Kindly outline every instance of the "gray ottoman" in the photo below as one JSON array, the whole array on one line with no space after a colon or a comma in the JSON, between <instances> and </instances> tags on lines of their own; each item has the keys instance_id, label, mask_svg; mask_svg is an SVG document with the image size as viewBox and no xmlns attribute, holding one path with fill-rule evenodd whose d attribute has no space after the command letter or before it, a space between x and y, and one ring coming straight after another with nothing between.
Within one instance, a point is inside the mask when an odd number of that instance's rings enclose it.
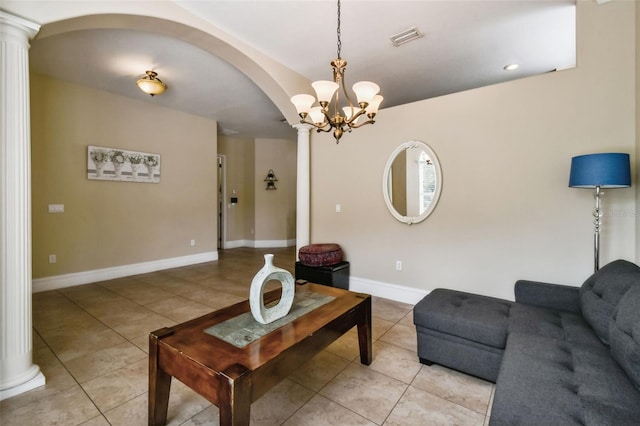
<instances>
[{"instance_id":1,"label":"gray ottoman","mask_svg":"<svg viewBox=\"0 0 640 426\"><path fill-rule=\"evenodd\" d=\"M435 289L414 306L414 322L417 331L418 355L422 363L427 364L435 363L471 374L492 382L496 381L506 343L509 312L514 303L505 300L445 289Z\"/></svg>"}]
</instances>

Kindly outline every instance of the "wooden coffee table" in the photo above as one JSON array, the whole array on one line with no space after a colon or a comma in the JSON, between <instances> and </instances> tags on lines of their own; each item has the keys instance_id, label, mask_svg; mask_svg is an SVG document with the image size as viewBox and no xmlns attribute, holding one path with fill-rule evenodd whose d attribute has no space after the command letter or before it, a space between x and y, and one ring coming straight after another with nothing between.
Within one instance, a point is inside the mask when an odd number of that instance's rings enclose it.
<instances>
[{"instance_id":1,"label":"wooden coffee table","mask_svg":"<svg viewBox=\"0 0 640 426\"><path fill-rule=\"evenodd\" d=\"M204 330L221 327L250 310L249 300L242 302L175 326L150 332L149 350L149 425L164 425L166 421L171 379L176 378L219 407L221 425L248 425L250 420L250 405L283 379L353 327L357 326L361 364L369 365L372 360L371 311L371 297L367 295L310 283L296 286L296 294L310 292L331 300L242 347L213 336ZM279 300L280 290L274 290L264 295L265 304Z\"/></svg>"}]
</instances>

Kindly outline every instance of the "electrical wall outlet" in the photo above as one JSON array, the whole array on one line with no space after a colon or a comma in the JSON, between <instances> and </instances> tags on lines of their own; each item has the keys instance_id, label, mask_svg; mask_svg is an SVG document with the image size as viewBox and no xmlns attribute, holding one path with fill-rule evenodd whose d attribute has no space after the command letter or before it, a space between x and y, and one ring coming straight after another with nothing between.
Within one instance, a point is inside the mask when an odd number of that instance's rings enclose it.
<instances>
[{"instance_id":1,"label":"electrical wall outlet","mask_svg":"<svg viewBox=\"0 0 640 426\"><path fill-rule=\"evenodd\" d=\"M62 204L49 204L48 207L48 212L51 213L64 213L64 205Z\"/></svg>"},{"instance_id":2,"label":"electrical wall outlet","mask_svg":"<svg viewBox=\"0 0 640 426\"><path fill-rule=\"evenodd\" d=\"M55 254L51 254L50 256L49 254L49 263L51 264L55 264L57 260L56 256Z\"/></svg>"},{"instance_id":3,"label":"electrical wall outlet","mask_svg":"<svg viewBox=\"0 0 640 426\"><path fill-rule=\"evenodd\" d=\"M402 269L402 261L398 260L396 262L396 269L397 271L401 271Z\"/></svg>"},{"instance_id":4,"label":"electrical wall outlet","mask_svg":"<svg viewBox=\"0 0 640 426\"><path fill-rule=\"evenodd\" d=\"M338 213L342 212L341 211L341 204L336 204L335 208L335 212Z\"/></svg>"},{"instance_id":5,"label":"electrical wall outlet","mask_svg":"<svg viewBox=\"0 0 640 426\"><path fill-rule=\"evenodd\" d=\"M196 240L192 239L191 241L190 239L190 246L192 246L192 247L196 245Z\"/></svg>"}]
</instances>

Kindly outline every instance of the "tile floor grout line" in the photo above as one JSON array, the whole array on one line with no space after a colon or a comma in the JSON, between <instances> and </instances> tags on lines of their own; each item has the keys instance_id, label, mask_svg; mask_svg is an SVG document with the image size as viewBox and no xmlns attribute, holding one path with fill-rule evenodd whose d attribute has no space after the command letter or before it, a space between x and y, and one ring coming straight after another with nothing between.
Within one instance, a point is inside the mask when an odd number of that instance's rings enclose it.
<instances>
[{"instance_id":1,"label":"tile floor grout line","mask_svg":"<svg viewBox=\"0 0 640 426\"><path fill-rule=\"evenodd\" d=\"M389 418L390 417L397 406L411 386L412 385L407 385L402 393L402 394L395 403L393 407L385 418L380 425L381 426L383 426L385 423Z\"/></svg>"},{"instance_id":2,"label":"tile floor grout line","mask_svg":"<svg viewBox=\"0 0 640 426\"><path fill-rule=\"evenodd\" d=\"M138 397L148 391L148 390L108 409L108 410L103 411L98 407L96 403L86 391L83 385L79 382L66 365L58 356L54 350L49 345L39 333L38 333L41 338L49 348L52 353L86 396L104 419L111 425L106 416L106 412L116 408ZM138 346L113 328L96 317L88 311L82 306L78 304L75 300L71 299L64 294L56 290L60 294L74 304L81 310L87 314L132 345L141 350ZM139 361L139 360L132 363L128 364L102 375L93 378L87 381L93 380L103 376L125 368L134 363ZM111 290L96 283L100 287L134 303L136 302ZM112 348L123 343L119 343L104 349ZM149 357L147 353L145 357Z\"/></svg>"},{"instance_id":3,"label":"tile floor grout line","mask_svg":"<svg viewBox=\"0 0 640 426\"><path fill-rule=\"evenodd\" d=\"M111 331L119 336L127 342L128 342L139 349L143 350L140 348L133 342L125 336L120 333L108 324L104 322L87 310L82 306L72 299L71 299L64 294L60 293L63 297L67 298L70 302L74 304L80 309L88 315L104 326ZM134 303L136 303L136 302L128 298L118 294L109 289L105 287L102 287L101 285L97 283L93 283L105 289L106 290L111 292L121 297ZM171 321L174 321L170 319L159 314L157 314ZM110 348L114 347L122 343L118 343L118 344L108 347ZM57 289L56 292L60 292ZM107 349L109 348L105 348L103 349Z\"/></svg>"},{"instance_id":4,"label":"tile floor grout line","mask_svg":"<svg viewBox=\"0 0 640 426\"><path fill-rule=\"evenodd\" d=\"M77 379L71 372L63 361L59 357L55 351L36 329L32 327L33 329L51 352L56 359L62 367L65 370L75 383L74 387L75 386L79 386L78 387L96 409L101 416L106 418L103 413L92 398L91 398L82 385ZM94 418L99 416L95 416L90 419L85 420L85 422ZM60 393L62 391L57 391L53 393L56 394ZM70 389L74 386L70 386L70 387L64 390ZM65 297L65 295L61 295Z\"/></svg>"},{"instance_id":5,"label":"tile floor grout line","mask_svg":"<svg viewBox=\"0 0 640 426\"><path fill-rule=\"evenodd\" d=\"M367 417L354 411L354 410L344 405L339 401L333 399L326 395L321 394L321 391L326 387L334 380L338 377L338 375L348 368L352 364L356 364L356 362L359 364L359 361L351 361L345 366L345 368L338 373L333 379L329 380L317 393L317 394L326 399L332 402L353 413L358 416L379 426L381 425Z\"/></svg>"},{"instance_id":6,"label":"tile floor grout line","mask_svg":"<svg viewBox=\"0 0 640 426\"><path fill-rule=\"evenodd\" d=\"M304 387L309 390L311 390L312 394L308 399L304 401L304 403L299 406L296 410L283 421L279 423L280 426L284 425L287 421L293 417L299 411L304 407L305 407L307 403L313 399L318 393L310 389L309 388L294 381L294 383L296 383L303 387Z\"/></svg>"}]
</instances>

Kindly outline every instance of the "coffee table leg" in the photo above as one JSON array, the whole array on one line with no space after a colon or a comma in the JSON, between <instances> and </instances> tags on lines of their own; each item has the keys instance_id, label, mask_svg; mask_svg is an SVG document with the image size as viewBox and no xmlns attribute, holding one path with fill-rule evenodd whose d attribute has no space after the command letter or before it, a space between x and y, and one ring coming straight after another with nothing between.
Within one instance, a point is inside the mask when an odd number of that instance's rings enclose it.
<instances>
[{"instance_id":1,"label":"coffee table leg","mask_svg":"<svg viewBox=\"0 0 640 426\"><path fill-rule=\"evenodd\" d=\"M250 398L250 385L249 370L245 367L239 364L234 364L226 370L218 375L219 380L218 395L218 404L220 420L220 425L243 426L249 425L250 419L250 407L251 403Z\"/></svg>"},{"instance_id":2,"label":"coffee table leg","mask_svg":"<svg viewBox=\"0 0 640 426\"><path fill-rule=\"evenodd\" d=\"M149 426L164 426L166 423L171 380L171 376L162 370L158 364L158 337L152 333L149 338L149 377L148 414L148 422Z\"/></svg>"},{"instance_id":3,"label":"coffee table leg","mask_svg":"<svg viewBox=\"0 0 640 426\"><path fill-rule=\"evenodd\" d=\"M370 365L372 361L372 332L371 297L367 296L363 304L361 305L362 309L361 317L357 325L360 356L361 363L365 365Z\"/></svg>"}]
</instances>

